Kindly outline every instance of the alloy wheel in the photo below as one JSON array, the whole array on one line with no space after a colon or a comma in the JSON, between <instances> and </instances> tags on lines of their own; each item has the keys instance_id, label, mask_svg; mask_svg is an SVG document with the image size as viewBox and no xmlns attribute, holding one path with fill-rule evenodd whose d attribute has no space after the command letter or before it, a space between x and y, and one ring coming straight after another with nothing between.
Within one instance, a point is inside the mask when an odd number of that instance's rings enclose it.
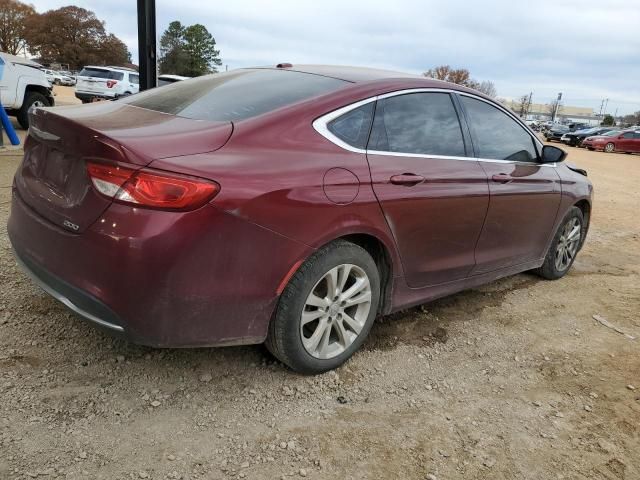
<instances>
[{"instance_id":1,"label":"alloy wheel","mask_svg":"<svg viewBox=\"0 0 640 480\"><path fill-rule=\"evenodd\" d=\"M44 102L40 100L37 100L33 102L29 108L29 110L36 109L34 108L44 107L46 106Z\"/></svg>"},{"instance_id":2,"label":"alloy wheel","mask_svg":"<svg viewBox=\"0 0 640 480\"><path fill-rule=\"evenodd\" d=\"M556 248L555 261L555 266L558 271L562 272L568 269L576 254L580 243L581 235L581 225L578 218L573 217L564 225Z\"/></svg>"},{"instance_id":3,"label":"alloy wheel","mask_svg":"<svg viewBox=\"0 0 640 480\"><path fill-rule=\"evenodd\" d=\"M613 143L608 143L605 147L605 152L610 153L614 151L615 147Z\"/></svg>"},{"instance_id":4,"label":"alloy wheel","mask_svg":"<svg viewBox=\"0 0 640 480\"><path fill-rule=\"evenodd\" d=\"M360 334L365 325L370 312L372 296L371 282L364 270L356 265L348 264L342 264L331 269L316 283L307 298L301 315L300 326L300 332L304 349L312 356L319 359L327 359L335 357L347 350Z\"/></svg>"}]
</instances>

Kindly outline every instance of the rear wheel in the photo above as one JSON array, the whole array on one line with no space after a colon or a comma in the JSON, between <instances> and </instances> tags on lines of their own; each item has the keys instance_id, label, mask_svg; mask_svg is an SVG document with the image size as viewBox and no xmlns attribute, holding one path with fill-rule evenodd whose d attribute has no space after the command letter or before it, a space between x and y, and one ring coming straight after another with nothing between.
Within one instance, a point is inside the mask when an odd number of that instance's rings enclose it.
<instances>
[{"instance_id":1,"label":"rear wheel","mask_svg":"<svg viewBox=\"0 0 640 480\"><path fill-rule=\"evenodd\" d=\"M29 126L29 122L28 113L31 108L44 107L50 106L49 100L42 94L38 92L28 92L25 97L23 104L16 116L19 124L26 130Z\"/></svg>"},{"instance_id":2,"label":"rear wheel","mask_svg":"<svg viewBox=\"0 0 640 480\"><path fill-rule=\"evenodd\" d=\"M366 339L377 313L380 295L380 276L374 260L362 247L349 242L340 240L323 247L311 256L299 269L283 291L269 329L266 345L274 356L293 369L302 373L319 373L336 368L350 358Z\"/></svg>"},{"instance_id":3,"label":"rear wheel","mask_svg":"<svg viewBox=\"0 0 640 480\"><path fill-rule=\"evenodd\" d=\"M611 153L615 151L615 146L614 144L610 142L609 144L608 142L604 148L604 151L608 153Z\"/></svg>"},{"instance_id":4,"label":"rear wheel","mask_svg":"<svg viewBox=\"0 0 640 480\"><path fill-rule=\"evenodd\" d=\"M581 210L576 207L572 207L563 220L555 235L545 258L543 265L534 272L546 279L553 280L563 277L571 267L580 248L582 242L584 227L584 218Z\"/></svg>"}]
</instances>

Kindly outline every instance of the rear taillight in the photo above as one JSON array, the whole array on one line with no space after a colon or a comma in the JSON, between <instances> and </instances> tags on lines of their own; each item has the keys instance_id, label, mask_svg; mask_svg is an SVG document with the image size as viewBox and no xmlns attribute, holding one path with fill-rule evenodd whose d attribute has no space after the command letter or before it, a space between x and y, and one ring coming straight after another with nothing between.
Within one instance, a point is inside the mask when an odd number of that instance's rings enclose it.
<instances>
[{"instance_id":1,"label":"rear taillight","mask_svg":"<svg viewBox=\"0 0 640 480\"><path fill-rule=\"evenodd\" d=\"M88 162L87 170L93 185L99 193L119 202L144 207L172 210L190 210L195 209L203 205L213 198L219 191L219 185L207 180L149 169L136 170L116 165Z\"/></svg>"},{"instance_id":2,"label":"rear taillight","mask_svg":"<svg viewBox=\"0 0 640 480\"><path fill-rule=\"evenodd\" d=\"M119 82L115 80L107 80L107 84L106 82L107 88L112 88Z\"/></svg>"}]
</instances>

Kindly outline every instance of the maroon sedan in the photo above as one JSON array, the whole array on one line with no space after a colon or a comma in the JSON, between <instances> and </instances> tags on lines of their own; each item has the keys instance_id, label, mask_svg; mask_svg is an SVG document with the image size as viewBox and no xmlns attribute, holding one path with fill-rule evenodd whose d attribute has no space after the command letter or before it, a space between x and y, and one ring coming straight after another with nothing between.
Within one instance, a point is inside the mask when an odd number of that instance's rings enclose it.
<instances>
[{"instance_id":1,"label":"maroon sedan","mask_svg":"<svg viewBox=\"0 0 640 480\"><path fill-rule=\"evenodd\" d=\"M640 131L627 130L629 131L617 131L609 132L603 135L588 137L583 141L583 145L590 150L600 150L609 153L615 152L634 153L640 153Z\"/></svg>"},{"instance_id":2,"label":"maroon sedan","mask_svg":"<svg viewBox=\"0 0 640 480\"><path fill-rule=\"evenodd\" d=\"M9 233L18 262L48 293L88 320L137 343L160 347L212 346L265 343L278 359L300 372L321 372L342 364L362 345L376 317L527 270L534 270L547 279L561 278L570 268L585 238L590 218L592 187L584 171L563 163L564 151L541 143L517 117L490 98L462 86L376 69L284 65L274 68L245 69L180 82L113 102L33 111L24 159L15 175Z\"/></svg>"}]
</instances>

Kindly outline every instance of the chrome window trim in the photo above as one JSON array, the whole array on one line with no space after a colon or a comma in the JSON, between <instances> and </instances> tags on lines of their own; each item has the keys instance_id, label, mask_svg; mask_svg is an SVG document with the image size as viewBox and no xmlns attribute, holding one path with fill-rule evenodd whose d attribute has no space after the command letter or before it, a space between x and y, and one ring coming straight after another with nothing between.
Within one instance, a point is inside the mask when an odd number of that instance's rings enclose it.
<instances>
[{"instance_id":1,"label":"chrome window trim","mask_svg":"<svg viewBox=\"0 0 640 480\"><path fill-rule=\"evenodd\" d=\"M352 152L366 154L366 150L351 146L334 135L328 128L329 123L342 115L369 103L376 101L378 97L374 96L340 108L324 115L316 119L312 124L313 128L324 137L331 142L344 149Z\"/></svg>"},{"instance_id":2,"label":"chrome window trim","mask_svg":"<svg viewBox=\"0 0 640 480\"><path fill-rule=\"evenodd\" d=\"M54 289L42 280L22 261L18 255L14 251L14 257L21 268L32 280L32 281L48 294L63 304L68 308L84 318L103 327L120 332L124 331L123 327L101 319L86 311L74 304L71 300Z\"/></svg>"},{"instance_id":3,"label":"chrome window trim","mask_svg":"<svg viewBox=\"0 0 640 480\"><path fill-rule=\"evenodd\" d=\"M313 128L321 135L331 142L343 149L351 152L363 154L439 159L496 163L549 167L557 168L557 163L546 164L537 162L526 162L476 157L468 157L433 155L397 152L393 152L359 149L348 144L331 133L328 128L329 123L342 115L362 106L375 101L396 96L415 93L443 93L464 95L484 102L497 108L517 122L534 141L537 146L542 150L543 144L517 116L498 104L473 94L452 89L434 88L412 88L410 89L399 90L367 98L345 106L321 116L312 123Z\"/></svg>"}]
</instances>

